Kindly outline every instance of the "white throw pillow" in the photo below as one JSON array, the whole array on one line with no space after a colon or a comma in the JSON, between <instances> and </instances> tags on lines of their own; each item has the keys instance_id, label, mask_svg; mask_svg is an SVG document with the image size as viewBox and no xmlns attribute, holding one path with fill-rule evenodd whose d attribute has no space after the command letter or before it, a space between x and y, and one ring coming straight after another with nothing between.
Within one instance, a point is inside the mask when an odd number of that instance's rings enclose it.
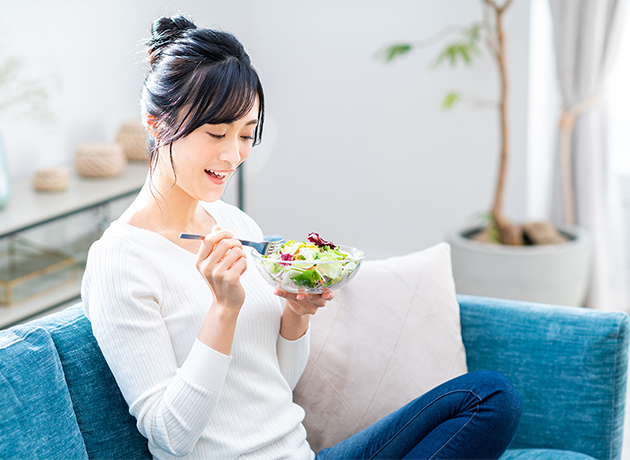
<instances>
[{"instance_id":1,"label":"white throw pillow","mask_svg":"<svg viewBox=\"0 0 630 460\"><path fill-rule=\"evenodd\" d=\"M294 400L306 410L305 426L311 446L316 452L343 440L443 382L467 372L465 351L461 336L459 310L451 268L450 246L445 242L425 250L400 257L364 262L353 280L335 294L335 299L311 318L311 356L304 373L294 392Z\"/></svg>"}]
</instances>

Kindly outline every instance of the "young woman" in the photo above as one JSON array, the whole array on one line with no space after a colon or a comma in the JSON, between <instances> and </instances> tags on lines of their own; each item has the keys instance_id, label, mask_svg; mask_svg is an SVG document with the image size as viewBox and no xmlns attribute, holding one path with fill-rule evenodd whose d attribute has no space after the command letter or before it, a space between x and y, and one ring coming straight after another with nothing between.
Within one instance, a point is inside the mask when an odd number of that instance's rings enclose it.
<instances>
[{"instance_id":1,"label":"young woman","mask_svg":"<svg viewBox=\"0 0 630 460\"><path fill-rule=\"evenodd\" d=\"M82 290L85 309L101 349L155 458L234 459L314 459L302 422L305 411L292 402L292 392L305 367L309 351L309 317L333 297L332 292L321 295L290 294L270 288L258 274L248 268L248 254L237 239L262 240L262 231L249 216L219 200L226 182L261 139L264 116L264 97L260 81L239 41L229 33L199 28L182 16L156 20L148 46L151 66L143 88L141 107L147 129L153 141L148 179L136 200L90 249ZM469 373L440 386L340 444L317 454L317 459L400 458L498 458L508 446L520 421L520 400L507 379L494 372ZM207 235L202 241L180 240L180 231Z\"/></svg>"}]
</instances>

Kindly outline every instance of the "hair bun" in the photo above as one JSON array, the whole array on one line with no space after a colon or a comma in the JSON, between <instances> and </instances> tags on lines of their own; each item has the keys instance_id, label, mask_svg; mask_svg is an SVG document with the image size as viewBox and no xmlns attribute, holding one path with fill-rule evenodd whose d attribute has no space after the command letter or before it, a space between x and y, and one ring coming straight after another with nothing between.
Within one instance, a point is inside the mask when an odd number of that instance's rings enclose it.
<instances>
[{"instance_id":1,"label":"hair bun","mask_svg":"<svg viewBox=\"0 0 630 460\"><path fill-rule=\"evenodd\" d=\"M162 17L154 21L152 25L152 38L148 41L150 64L152 65L158 61L161 57L163 49L174 42L183 35L185 31L197 28L195 24L183 16L179 15L171 17Z\"/></svg>"}]
</instances>

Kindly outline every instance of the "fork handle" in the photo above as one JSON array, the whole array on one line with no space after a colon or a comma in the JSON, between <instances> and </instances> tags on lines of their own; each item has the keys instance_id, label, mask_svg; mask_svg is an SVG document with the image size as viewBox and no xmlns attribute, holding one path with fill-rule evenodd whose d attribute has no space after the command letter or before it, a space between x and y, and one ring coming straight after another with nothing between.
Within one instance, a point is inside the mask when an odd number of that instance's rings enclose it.
<instances>
[{"instance_id":1,"label":"fork handle","mask_svg":"<svg viewBox=\"0 0 630 460\"><path fill-rule=\"evenodd\" d=\"M205 235L196 234L186 233L182 232L181 234L180 232L179 238L184 239L199 240L203 239Z\"/></svg>"},{"instance_id":2,"label":"fork handle","mask_svg":"<svg viewBox=\"0 0 630 460\"><path fill-rule=\"evenodd\" d=\"M237 239L244 245L249 246L254 248L258 250L259 252L264 251L263 247L264 243L258 243L241 239ZM181 232L179 237L182 239L200 240L205 237L205 235L186 233Z\"/></svg>"},{"instance_id":3,"label":"fork handle","mask_svg":"<svg viewBox=\"0 0 630 460\"><path fill-rule=\"evenodd\" d=\"M206 236L205 235L186 233L181 232L179 237L182 239L200 240L204 238ZM247 246L254 247L256 247L262 243L257 243L246 240L239 239L237 238L241 243Z\"/></svg>"}]
</instances>

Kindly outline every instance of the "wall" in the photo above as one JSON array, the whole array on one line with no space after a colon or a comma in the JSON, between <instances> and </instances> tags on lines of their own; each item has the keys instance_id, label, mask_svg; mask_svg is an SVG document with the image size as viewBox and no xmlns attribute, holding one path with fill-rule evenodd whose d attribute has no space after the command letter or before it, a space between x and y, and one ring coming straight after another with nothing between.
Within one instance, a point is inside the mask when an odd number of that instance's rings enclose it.
<instances>
[{"instance_id":1,"label":"wall","mask_svg":"<svg viewBox=\"0 0 630 460\"><path fill-rule=\"evenodd\" d=\"M498 155L497 112L464 104L449 113L440 109L441 100L448 90L456 89L480 99L496 98L496 71L486 53L479 64L469 69L429 68L441 46L431 46L387 66L373 57L385 45L399 41L418 41L434 36L448 26L465 26L481 17L480 4L475 1L339 1L293 2L279 0L256 3L256 41L253 46L268 96L272 135L276 139L270 156L266 155L257 163L255 152L248 168L248 210L268 232L302 237L314 229L335 240L363 247L377 256L423 248L443 240L446 234L490 207ZM511 103L513 124L512 139L515 169L523 168L526 143L527 110L528 2L516 3L509 16L513 97ZM506 208L517 219L525 212L523 193L514 189L526 185L513 174Z\"/></svg>"},{"instance_id":2,"label":"wall","mask_svg":"<svg viewBox=\"0 0 630 460\"><path fill-rule=\"evenodd\" d=\"M496 98L496 70L487 53L471 69L429 68L441 45L430 46L387 66L373 57L376 52L392 42L428 39L448 26L465 26L481 17L480 2L473 0L337 0L297 1L281 0L220 2L187 0L176 5L202 26L218 25L240 37L248 49L265 85L268 115L263 144L256 147L246 167L246 210L260 223L264 231L302 239L309 231L319 231L327 239L364 248L372 259L417 250L444 240L448 233L490 208L498 156L498 118L493 110L464 104L449 113L439 109L444 93L454 88L481 100ZM53 102L58 121L50 125L10 121L0 121L13 175L30 175L37 166L71 163L75 146L82 141L112 141L122 120L137 116L137 102L144 73L142 41L147 37L151 18L176 11L167 2L129 1L1 1L0 25L4 30L0 56L23 55L33 74L54 75L59 81ZM511 104L513 161L505 210L517 221L527 216L528 162L529 49L530 1L516 2L508 15L512 99ZM229 201L236 199L232 182L226 195Z\"/></svg>"},{"instance_id":3,"label":"wall","mask_svg":"<svg viewBox=\"0 0 630 460\"><path fill-rule=\"evenodd\" d=\"M80 1L63 0L13 1L2 0L0 4L0 27L2 34L0 44L0 57L17 56L25 63L24 74L31 78L46 79L51 95L50 100L55 116L53 123L37 124L29 121L3 118L0 127L8 152L11 171L14 176L30 175L36 167L71 163L76 145L85 142L112 142L123 120L140 117L138 101L146 69L144 42L150 35L150 25L154 17L164 14L172 14L178 11L166 1L102 0ZM212 25L219 24L242 33L247 29L247 22L235 14L238 3L214 2L211 11L203 1L180 1L177 6L182 11L191 12L201 22Z\"/></svg>"}]
</instances>

